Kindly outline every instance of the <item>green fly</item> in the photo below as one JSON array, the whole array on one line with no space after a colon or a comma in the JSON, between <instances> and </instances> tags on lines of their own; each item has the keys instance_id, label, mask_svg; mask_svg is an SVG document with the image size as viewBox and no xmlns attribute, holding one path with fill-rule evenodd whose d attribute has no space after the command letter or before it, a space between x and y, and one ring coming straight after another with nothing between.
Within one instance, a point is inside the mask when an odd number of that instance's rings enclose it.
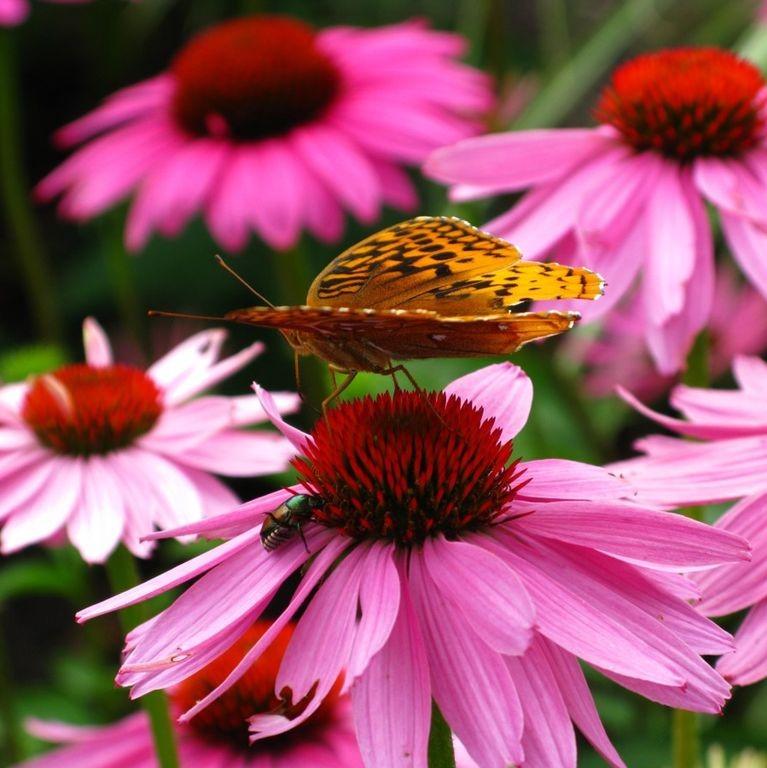
<instances>
[{"instance_id":1,"label":"green fly","mask_svg":"<svg viewBox=\"0 0 767 768\"><path fill-rule=\"evenodd\" d=\"M260 533L260 539L263 546L268 552L274 550L292 538L297 532L300 536L308 552L308 547L303 533L302 526L313 519L314 511L322 506L323 502L317 497L299 494L292 497L279 506L272 512L267 514Z\"/></svg>"}]
</instances>

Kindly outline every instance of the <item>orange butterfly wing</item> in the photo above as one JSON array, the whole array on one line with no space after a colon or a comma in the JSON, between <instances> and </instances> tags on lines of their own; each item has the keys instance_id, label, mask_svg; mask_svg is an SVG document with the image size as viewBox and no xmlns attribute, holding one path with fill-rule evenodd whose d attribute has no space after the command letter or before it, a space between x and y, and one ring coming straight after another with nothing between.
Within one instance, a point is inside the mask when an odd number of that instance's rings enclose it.
<instances>
[{"instance_id":1,"label":"orange butterfly wing","mask_svg":"<svg viewBox=\"0 0 767 768\"><path fill-rule=\"evenodd\" d=\"M546 312L486 315L480 317L442 316L428 310L372 309L303 306L274 308L257 306L228 312L225 319L240 323L296 332L338 343L368 347L394 360L442 357L463 357L511 354L525 343L561 333L571 327L578 318L577 313Z\"/></svg>"},{"instance_id":2,"label":"orange butterfly wing","mask_svg":"<svg viewBox=\"0 0 767 768\"><path fill-rule=\"evenodd\" d=\"M446 217L418 217L381 231L353 246L333 260L317 277L310 288L307 303L312 306L372 308L415 308L432 310L441 315L480 315L493 314L527 300L597 298L602 294L603 284L601 278L590 270L554 264L522 261L520 252L506 241L488 234L459 219Z\"/></svg>"}]
</instances>

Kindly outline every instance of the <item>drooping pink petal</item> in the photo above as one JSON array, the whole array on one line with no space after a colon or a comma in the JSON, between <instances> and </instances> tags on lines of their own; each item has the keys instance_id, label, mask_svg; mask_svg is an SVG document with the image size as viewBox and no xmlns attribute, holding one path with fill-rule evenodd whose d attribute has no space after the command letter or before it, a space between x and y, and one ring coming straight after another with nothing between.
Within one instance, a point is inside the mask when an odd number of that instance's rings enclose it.
<instances>
[{"instance_id":1,"label":"drooping pink petal","mask_svg":"<svg viewBox=\"0 0 767 768\"><path fill-rule=\"evenodd\" d=\"M764 254L767 249L767 233L740 217L721 211L720 219L724 233L732 254L742 270L752 284L763 296L767 297L767 262L764 258Z\"/></svg>"},{"instance_id":2,"label":"drooping pink petal","mask_svg":"<svg viewBox=\"0 0 767 768\"><path fill-rule=\"evenodd\" d=\"M680 515L675 515L628 502L594 502L570 500L540 504L532 514L521 517L515 525L534 534L596 549L617 556L661 567L670 566L682 569L713 568L723 563L742 562L750 558L750 549L747 541L739 535L722 535L723 531Z\"/></svg>"},{"instance_id":3,"label":"drooping pink petal","mask_svg":"<svg viewBox=\"0 0 767 768\"><path fill-rule=\"evenodd\" d=\"M514 438L527 421L532 403L533 393L532 383L527 375L519 367L508 362L504 362L484 367L479 370L456 379L447 386L444 391L448 396L455 395L483 409L485 418L494 418L498 427L502 430L502 440L506 441Z\"/></svg>"},{"instance_id":4,"label":"drooping pink petal","mask_svg":"<svg viewBox=\"0 0 767 768\"><path fill-rule=\"evenodd\" d=\"M601 756L614 768L627 768L607 736L595 705L583 672L576 658L545 638L541 637L536 641L541 653L547 657L551 670L555 677L571 718L579 729Z\"/></svg>"},{"instance_id":5,"label":"drooping pink petal","mask_svg":"<svg viewBox=\"0 0 767 768\"><path fill-rule=\"evenodd\" d=\"M393 557L393 547L384 543L374 542L366 553L364 567L365 575L360 584L359 599L359 618L346 670L346 686L351 685L365 670L370 662L387 642L400 610L400 580Z\"/></svg>"},{"instance_id":6,"label":"drooping pink petal","mask_svg":"<svg viewBox=\"0 0 767 768\"><path fill-rule=\"evenodd\" d=\"M741 159L720 158L712 156L697 158L694 163L693 174L694 183L713 205L728 212L733 215L745 218L762 227L767 226L767 205L764 200L767 190Z\"/></svg>"},{"instance_id":7,"label":"drooping pink petal","mask_svg":"<svg viewBox=\"0 0 767 768\"><path fill-rule=\"evenodd\" d=\"M547 656L542 647L543 639L538 637L523 656L508 657L506 661L520 697L524 712L524 722L523 744L525 755L525 766L532 768L576 768L577 758L575 735L568 710L559 687L558 681L549 665Z\"/></svg>"},{"instance_id":8,"label":"drooping pink petal","mask_svg":"<svg viewBox=\"0 0 767 768\"><path fill-rule=\"evenodd\" d=\"M31 497L27 498L14 514L10 516L3 526L1 537L3 554L7 554L35 542L41 541L55 533L65 525L72 512L83 503L82 470L79 461L74 460L60 463Z\"/></svg>"},{"instance_id":9,"label":"drooping pink petal","mask_svg":"<svg viewBox=\"0 0 767 768\"><path fill-rule=\"evenodd\" d=\"M125 525L125 509L119 481L104 458L96 456L91 456L84 460L80 466L82 489L82 497L67 525L67 535L87 563L100 563L105 561L120 541Z\"/></svg>"},{"instance_id":10,"label":"drooping pink petal","mask_svg":"<svg viewBox=\"0 0 767 768\"><path fill-rule=\"evenodd\" d=\"M600 150L611 141L594 129L543 129L495 134L472 138L439 149L429 156L424 166L425 175L446 183L473 184L506 191L517 191L533 185L558 180L578 163Z\"/></svg>"},{"instance_id":11,"label":"drooping pink petal","mask_svg":"<svg viewBox=\"0 0 767 768\"><path fill-rule=\"evenodd\" d=\"M479 764L488 768L506 768L509 764L524 763L524 754L521 744L523 728L523 711L510 674L501 655L493 651L468 628L453 606L449 604L437 589L429 575L423 554L415 549L410 556L410 581L413 604L422 632L430 669L433 696L450 727Z\"/></svg>"},{"instance_id":12,"label":"drooping pink petal","mask_svg":"<svg viewBox=\"0 0 767 768\"><path fill-rule=\"evenodd\" d=\"M755 356L745 355L739 355L733 359L733 374L742 391L751 394L767 394L767 363L760 358Z\"/></svg>"},{"instance_id":13,"label":"drooping pink petal","mask_svg":"<svg viewBox=\"0 0 767 768\"><path fill-rule=\"evenodd\" d=\"M483 641L498 653L517 655L524 653L533 639L532 629L535 618L534 605L516 574L498 557L468 542L445 540L442 536L425 541L423 556L429 575L445 601L453 605L458 614L462 615Z\"/></svg>"},{"instance_id":14,"label":"drooping pink petal","mask_svg":"<svg viewBox=\"0 0 767 768\"><path fill-rule=\"evenodd\" d=\"M735 635L735 652L721 657L717 665L717 669L727 680L736 685L747 685L761 680L767 677L767 644L765 640L767 636L767 600L763 600L755 605L749 612Z\"/></svg>"},{"instance_id":15,"label":"drooping pink petal","mask_svg":"<svg viewBox=\"0 0 767 768\"><path fill-rule=\"evenodd\" d=\"M408 594L403 583L396 621L386 643L380 652L373 657L363 675L355 681L351 690L356 731L361 752L367 768L427 768L427 747L430 727L431 693L429 678L429 667L423 640Z\"/></svg>"},{"instance_id":16,"label":"drooping pink petal","mask_svg":"<svg viewBox=\"0 0 767 768\"><path fill-rule=\"evenodd\" d=\"M743 536L751 543L753 550L752 562L728 565L706 573L696 574L695 579L701 589L703 598L698 609L710 616L721 616L736 612L767 598L767 524L767 495L761 494L754 497L747 497L736 504L717 521L716 527Z\"/></svg>"}]
</instances>

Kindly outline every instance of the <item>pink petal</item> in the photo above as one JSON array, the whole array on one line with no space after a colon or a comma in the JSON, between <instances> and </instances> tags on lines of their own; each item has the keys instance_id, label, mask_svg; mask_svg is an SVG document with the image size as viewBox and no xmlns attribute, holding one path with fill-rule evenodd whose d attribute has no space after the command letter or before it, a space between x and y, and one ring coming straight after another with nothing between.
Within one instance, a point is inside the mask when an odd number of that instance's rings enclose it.
<instances>
[{"instance_id":1,"label":"pink petal","mask_svg":"<svg viewBox=\"0 0 767 768\"><path fill-rule=\"evenodd\" d=\"M306 442L310 439L309 435L290 425L281 418L278 407L270 393L262 388L258 384L254 383L253 388L256 393L267 416L274 425L295 447L297 451L301 452L305 450Z\"/></svg>"},{"instance_id":2,"label":"pink petal","mask_svg":"<svg viewBox=\"0 0 767 768\"><path fill-rule=\"evenodd\" d=\"M360 585L359 600L359 618L348 663L346 669L346 686L351 685L365 670L370 662L387 642L400 610L400 580L393 559L393 547L385 543L375 542L370 547L365 557L365 576Z\"/></svg>"},{"instance_id":3,"label":"pink petal","mask_svg":"<svg viewBox=\"0 0 767 768\"><path fill-rule=\"evenodd\" d=\"M91 563L101 563L105 561L120 541L125 525L125 509L119 482L110 468L107 459L92 456L81 463L82 481L82 497L67 525L68 536L85 561Z\"/></svg>"},{"instance_id":4,"label":"pink petal","mask_svg":"<svg viewBox=\"0 0 767 768\"><path fill-rule=\"evenodd\" d=\"M432 580L446 602L453 605L455 611L464 617L480 638L498 653L516 655L524 653L533 639L532 629L535 617L534 605L516 574L501 560L494 555L468 542L450 541L438 537L425 541L423 559Z\"/></svg>"},{"instance_id":5,"label":"pink petal","mask_svg":"<svg viewBox=\"0 0 767 768\"><path fill-rule=\"evenodd\" d=\"M303 160L324 184L363 222L370 222L378 216L381 202L381 192L378 179L366 156L348 139L341 132L326 126L314 125L309 128L296 128L291 135L291 142Z\"/></svg>"},{"instance_id":6,"label":"pink petal","mask_svg":"<svg viewBox=\"0 0 767 768\"><path fill-rule=\"evenodd\" d=\"M78 612L77 619L80 623L101 615L141 602L171 589L209 570L215 566L226 561L232 556L258 539L260 531L254 528L221 545L175 567L137 586Z\"/></svg>"},{"instance_id":7,"label":"pink petal","mask_svg":"<svg viewBox=\"0 0 767 768\"><path fill-rule=\"evenodd\" d=\"M200 332L186 339L158 360L147 370L147 374L164 390L170 390L182 385L186 378L193 375L198 376L198 371L210 367L216 359L227 336L227 332L219 327Z\"/></svg>"},{"instance_id":8,"label":"pink petal","mask_svg":"<svg viewBox=\"0 0 767 768\"><path fill-rule=\"evenodd\" d=\"M583 734L604 759L614 768L627 768L610 741L604 729L582 670L575 657L544 638L540 638L540 647L547 657L552 671L556 677L559 689L567 706L570 716Z\"/></svg>"},{"instance_id":9,"label":"pink petal","mask_svg":"<svg viewBox=\"0 0 767 768\"><path fill-rule=\"evenodd\" d=\"M727 679L735 685L747 685L761 680L767 677L767 644L765 640L767 636L767 599L753 606L735 635L736 649L734 653L723 656L717 664L718 671Z\"/></svg>"},{"instance_id":10,"label":"pink petal","mask_svg":"<svg viewBox=\"0 0 767 768\"><path fill-rule=\"evenodd\" d=\"M555 459L545 459L524 462L526 486L520 490L518 498L534 500L560 500L571 499L615 500L629 498L636 494L631 486L603 468L579 462Z\"/></svg>"},{"instance_id":11,"label":"pink petal","mask_svg":"<svg viewBox=\"0 0 767 768\"><path fill-rule=\"evenodd\" d=\"M2 552L6 554L16 551L27 545L44 540L61 529L74 510L83 503L81 468L79 461L63 459L55 462L55 470L37 490L33 496L24 501L22 506L9 517L2 530Z\"/></svg>"},{"instance_id":12,"label":"pink petal","mask_svg":"<svg viewBox=\"0 0 767 768\"><path fill-rule=\"evenodd\" d=\"M496 190L515 191L534 185L552 181L560 178L581 161L601 150L608 141L603 135L592 129L543 129L493 134L464 140L437 150L428 157L424 167L425 175L446 183L472 184L491 187Z\"/></svg>"},{"instance_id":13,"label":"pink petal","mask_svg":"<svg viewBox=\"0 0 767 768\"><path fill-rule=\"evenodd\" d=\"M764 201L767 190L756 175L752 173L742 159L717 158L712 156L695 159L693 173L694 183L710 201L714 205L727 211L731 214L751 220L755 225L767 226L767 206Z\"/></svg>"},{"instance_id":14,"label":"pink petal","mask_svg":"<svg viewBox=\"0 0 767 768\"><path fill-rule=\"evenodd\" d=\"M428 661L421 633L408 595L403 586L396 622L383 649L373 658L362 676L355 681L351 691L356 732L365 765L369 768L427 768L427 749L430 726L431 702Z\"/></svg>"},{"instance_id":15,"label":"pink petal","mask_svg":"<svg viewBox=\"0 0 767 768\"><path fill-rule=\"evenodd\" d=\"M733 374L740 387L744 392L758 394L767 394L767 363L755 356L739 355L733 361Z\"/></svg>"},{"instance_id":16,"label":"pink petal","mask_svg":"<svg viewBox=\"0 0 767 768\"><path fill-rule=\"evenodd\" d=\"M583 563L573 567L572 558L560 558L548 545L544 546L539 543L524 545L516 539L508 539L508 546L494 546L489 540L486 546L509 563L517 573L534 601L537 617L536 626L543 635L572 653L589 662L624 673L669 685L683 685L684 679L669 658L669 647L681 642L665 633L657 618L634 606L621 592L621 585L614 585L597 577Z\"/></svg>"},{"instance_id":17,"label":"pink petal","mask_svg":"<svg viewBox=\"0 0 767 768\"><path fill-rule=\"evenodd\" d=\"M286 609L275 619L267 630L249 650L227 676L208 694L180 716L180 722L187 722L234 685L249 670L262 654L271 644L276 636L280 633L311 594L321 579L326 575L348 544L344 537L335 537L320 551L309 567Z\"/></svg>"},{"instance_id":18,"label":"pink petal","mask_svg":"<svg viewBox=\"0 0 767 768\"><path fill-rule=\"evenodd\" d=\"M760 229L740 217L721 211L720 216L723 230L733 256L746 276L752 284L763 296L767 297L767 260L763 256L767 249L767 234Z\"/></svg>"},{"instance_id":19,"label":"pink petal","mask_svg":"<svg viewBox=\"0 0 767 768\"><path fill-rule=\"evenodd\" d=\"M522 657L508 657L506 661L523 705L524 721L523 745L525 754L525 765L531 768L576 768L577 758L575 735L567 708L554 672L549 665L546 653L542 646L544 641L539 637Z\"/></svg>"},{"instance_id":20,"label":"pink petal","mask_svg":"<svg viewBox=\"0 0 767 768\"><path fill-rule=\"evenodd\" d=\"M95 367L104 367L113 364L113 357L110 343L108 338L102 328L94 318L88 317L83 324L83 341L85 352L85 359L88 364Z\"/></svg>"},{"instance_id":21,"label":"pink petal","mask_svg":"<svg viewBox=\"0 0 767 768\"><path fill-rule=\"evenodd\" d=\"M470 401L477 407L482 407L485 419L494 418L498 427L502 430L501 440L506 441L513 439L527 421L532 403L533 393L532 383L527 375L519 367L508 362L503 362L488 366L454 380L444 390L448 396L455 395L463 400Z\"/></svg>"},{"instance_id":22,"label":"pink petal","mask_svg":"<svg viewBox=\"0 0 767 768\"><path fill-rule=\"evenodd\" d=\"M716 528L741 535L748 540L754 550L752 562L729 565L705 573L696 574L696 580L702 591L703 599L698 607L705 614L711 616L721 616L741 610L767 597L767 524L767 495L761 494L754 497L747 497L736 504L716 522Z\"/></svg>"},{"instance_id":23,"label":"pink petal","mask_svg":"<svg viewBox=\"0 0 767 768\"><path fill-rule=\"evenodd\" d=\"M750 548L745 538L732 534L722 536L725 532L677 514L660 511L628 502L570 501L543 503L531 514L521 517L513 525L536 535L597 549L609 554L658 566L672 566L681 569L711 568L724 563L750 560Z\"/></svg>"},{"instance_id":24,"label":"pink petal","mask_svg":"<svg viewBox=\"0 0 767 768\"><path fill-rule=\"evenodd\" d=\"M521 704L509 672L501 655L490 649L471 629L463 616L445 600L429 576L423 553L413 549L410 561L410 584L414 608L419 620L430 668L433 696L448 724L476 762L488 768L506 768L509 764L523 763L524 755L522 747L523 715Z\"/></svg>"}]
</instances>

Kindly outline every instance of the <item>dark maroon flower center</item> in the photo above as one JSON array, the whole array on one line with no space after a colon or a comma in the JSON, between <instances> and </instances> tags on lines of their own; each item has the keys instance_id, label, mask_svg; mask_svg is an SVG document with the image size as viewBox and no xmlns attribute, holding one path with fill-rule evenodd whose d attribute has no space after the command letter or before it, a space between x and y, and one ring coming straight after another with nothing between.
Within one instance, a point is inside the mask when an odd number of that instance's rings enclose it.
<instances>
[{"instance_id":1,"label":"dark maroon flower center","mask_svg":"<svg viewBox=\"0 0 767 768\"><path fill-rule=\"evenodd\" d=\"M764 99L761 92L766 82L756 67L728 51L703 47L666 50L640 56L625 63L615 71L598 104L595 115L600 122L614 126L629 145L638 150L652 150L681 161L688 161L698 156L735 156L757 145L761 140L765 124L763 113Z\"/></svg>"},{"instance_id":2,"label":"dark maroon flower center","mask_svg":"<svg viewBox=\"0 0 767 768\"><path fill-rule=\"evenodd\" d=\"M189 721L189 727L206 740L226 744L236 750L246 750L252 755L258 750L274 752L294 745L305 738L315 738L321 741L321 729L331 726L341 686L340 680L315 712L301 724L284 735L260 740L253 745L249 743L248 720L253 714L272 712L291 718L299 716L307 702L292 703L275 695L274 688L279 667L293 632L293 625L287 625L250 669L227 691ZM229 674L248 650L253 646L269 627L269 621L258 620L235 644L209 664L171 690L170 695L174 711L179 714L189 709L215 689Z\"/></svg>"},{"instance_id":3,"label":"dark maroon flower center","mask_svg":"<svg viewBox=\"0 0 767 768\"><path fill-rule=\"evenodd\" d=\"M329 411L326 418L318 422L304 456L292 460L302 482L324 502L314 513L314 519L323 525L339 528L354 539L383 539L402 545L417 544L438 533L454 538L463 531L479 530L498 520L520 486L517 462L510 463L513 443L501 441L501 430L473 404L443 393L400 392L347 402Z\"/></svg>"},{"instance_id":4,"label":"dark maroon flower center","mask_svg":"<svg viewBox=\"0 0 767 768\"><path fill-rule=\"evenodd\" d=\"M314 30L303 22L288 17L261 15L221 23L196 36L176 57L171 68L176 86L172 108L177 122L188 132L195 135L219 135L242 141L253 140L284 134L294 127L308 122L321 114L333 100L339 90L340 76L335 64L317 46Z\"/></svg>"},{"instance_id":5,"label":"dark maroon flower center","mask_svg":"<svg viewBox=\"0 0 767 768\"><path fill-rule=\"evenodd\" d=\"M105 453L128 446L152 428L162 413L161 394L156 384L141 370L125 365L95 367L85 364L76 364L63 367L52 373L38 377L27 392L22 408L22 417L35 433L42 444L62 454L85 456Z\"/></svg>"}]
</instances>

